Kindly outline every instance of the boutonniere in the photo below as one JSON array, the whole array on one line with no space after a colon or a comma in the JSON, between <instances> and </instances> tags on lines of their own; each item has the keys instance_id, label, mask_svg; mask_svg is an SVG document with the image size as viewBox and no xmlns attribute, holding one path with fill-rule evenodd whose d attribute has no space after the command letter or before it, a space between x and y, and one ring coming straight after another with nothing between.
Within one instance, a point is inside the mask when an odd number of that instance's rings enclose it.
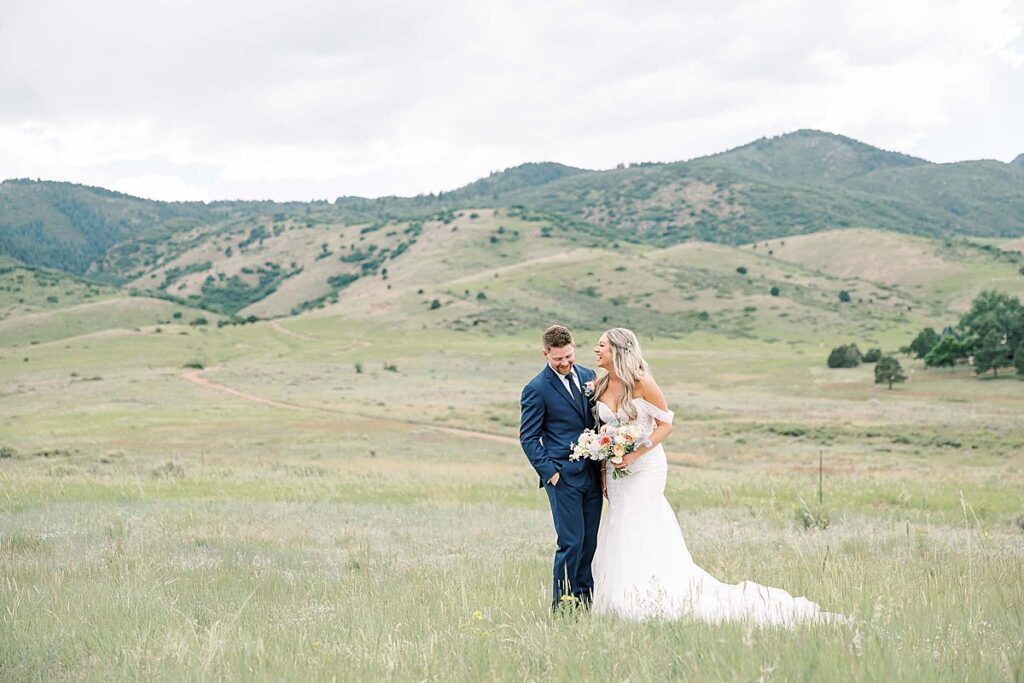
<instances>
[{"instance_id":1,"label":"boutonniere","mask_svg":"<svg viewBox=\"0 0 1024 683\"><path fill-rule=\"evenodd\" d=\"M583 386L583 393L588 399L594 397L595 387L595 382L592 380L587 382Z\"/></svg>"}]
</instances>

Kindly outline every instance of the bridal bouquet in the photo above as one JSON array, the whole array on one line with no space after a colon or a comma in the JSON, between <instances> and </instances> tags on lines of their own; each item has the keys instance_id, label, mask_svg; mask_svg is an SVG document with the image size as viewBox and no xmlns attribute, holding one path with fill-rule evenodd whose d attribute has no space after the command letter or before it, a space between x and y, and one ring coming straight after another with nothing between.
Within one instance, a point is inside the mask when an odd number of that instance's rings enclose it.
<instances>
[{"instance_id":1,"label":"bridal bouquet","mask_svg":"<svg viewBox=\"0 0 1024 683\"><path fill-rule=\"evenodd\" d=\"M573 450L570 454L571 460L589 459L597 461L608 460L614 464L621 463L624 456L644 446L651 446L650 432L645 432L636 424L605 424L597 432L588 429L583 432L576 443L571 445ZM613 469L612 476L616 479L628 476L631 472L627 469Z\"/></svg>"}]
</instances>

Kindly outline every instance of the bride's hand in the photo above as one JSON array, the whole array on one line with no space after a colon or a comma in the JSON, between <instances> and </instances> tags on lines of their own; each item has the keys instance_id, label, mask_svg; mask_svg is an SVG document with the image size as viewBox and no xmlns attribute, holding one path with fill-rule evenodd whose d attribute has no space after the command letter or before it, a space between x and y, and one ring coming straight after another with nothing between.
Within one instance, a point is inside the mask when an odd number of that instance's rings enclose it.
<instances>
[{"instance_id":1,"label":"bride's hand","mask_svg":"<svg viewBox=\"0 0 1024 683\"><path fill-rule=\"evenodd\" d=\"M625 455L619 463L611 463L617 469L623 469L627 468L631 465L638 459L646 453L650 449L643 448Z\"/></svg>"}]
</instances>

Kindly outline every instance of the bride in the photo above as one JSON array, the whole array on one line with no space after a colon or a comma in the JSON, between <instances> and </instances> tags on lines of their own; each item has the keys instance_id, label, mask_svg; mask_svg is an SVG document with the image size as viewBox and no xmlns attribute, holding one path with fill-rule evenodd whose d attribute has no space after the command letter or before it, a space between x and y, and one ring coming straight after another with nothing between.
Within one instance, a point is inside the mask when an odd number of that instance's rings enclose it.
<instances>
[{"instance_id":1,"label":"bride","mask_svg":"<svg viewBox=\"0 0 1024 683\"><path fill-rule=\"evenodd\" d=\"M763 586L749 581L733 585L721 583L693 562L674 513L664 495L668 463L661 443L672 433L673 414L642 356L639 341L631 330L616 328L603 333L596 347L597 365L605 371L595 385L595 415L601 424L618 422L637 423L651 435L652 446L630 453L617 466L606 461L601 480L610 507L601 522L593 566L595 582L592 611L635 619L692 617L703 621L748 620L761 624L791 625L804 620L830 620L831 615L804 597L794 597L782 589ZM618 478L607 476L612 467L629 468L629 475Z\"/></svg>"}]
</instances>

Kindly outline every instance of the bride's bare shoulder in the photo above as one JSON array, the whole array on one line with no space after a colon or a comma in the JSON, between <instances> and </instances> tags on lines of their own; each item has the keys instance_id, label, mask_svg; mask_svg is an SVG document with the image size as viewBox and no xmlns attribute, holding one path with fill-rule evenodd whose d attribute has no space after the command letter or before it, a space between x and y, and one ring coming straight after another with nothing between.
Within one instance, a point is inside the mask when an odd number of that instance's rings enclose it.
<instances>
[{"instance_id":1,"label":"bride's bare shoulder","mask_svg":"<svg viewBox=\"0 0 1024 683\"><path fill-rule=\"evenodd\" d=\"M634 397L640 399L644 400L659 408L666 409L667 405L664 395L654 378L648 374L637 380L634 386Z\"/></svg>"}]
</instances>

